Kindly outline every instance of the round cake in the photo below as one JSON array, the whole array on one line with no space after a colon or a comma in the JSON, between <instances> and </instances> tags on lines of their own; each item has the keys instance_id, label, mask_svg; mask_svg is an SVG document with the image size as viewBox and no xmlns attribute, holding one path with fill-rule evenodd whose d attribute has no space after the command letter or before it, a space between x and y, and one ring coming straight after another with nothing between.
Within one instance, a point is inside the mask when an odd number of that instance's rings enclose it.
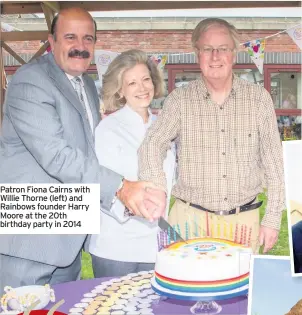
<instances>
[{"instance_id":1,"label":"round cake","mask_svg":"<svg viewBox=\"0 0 302 315\"><path fill-rule=\"evenodd\" d=\"M158 251L155 267L154 277L152 280L153 289L159 293L169 296L189 298L211 297L228 298L233 297L247 293L249 278L249 270L250 260L252 252L251 248L229 241L221 239L207 238L198 238L182 242L173 243L159 252Z\"/></svg>"}]
</instances>

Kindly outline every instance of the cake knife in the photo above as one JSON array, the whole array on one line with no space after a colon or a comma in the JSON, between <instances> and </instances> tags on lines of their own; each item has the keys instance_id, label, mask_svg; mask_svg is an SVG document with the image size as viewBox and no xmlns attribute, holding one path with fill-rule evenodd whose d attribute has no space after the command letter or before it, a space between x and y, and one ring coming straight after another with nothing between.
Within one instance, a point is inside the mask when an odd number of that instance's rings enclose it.
<instances>
[{"instance_id":1,"label":"cake knife","mask_svg":"<svg viewBox=\"0 0 302 315\"><path fill-rule=\"evenodd\" d=\"M168 231L170 228L171 233L176 236L176 240L179 241L181 241L187 243L173 227L161 216L158 220L158 226L159 226L161 230Z\"/></svg>"}]
</instances>

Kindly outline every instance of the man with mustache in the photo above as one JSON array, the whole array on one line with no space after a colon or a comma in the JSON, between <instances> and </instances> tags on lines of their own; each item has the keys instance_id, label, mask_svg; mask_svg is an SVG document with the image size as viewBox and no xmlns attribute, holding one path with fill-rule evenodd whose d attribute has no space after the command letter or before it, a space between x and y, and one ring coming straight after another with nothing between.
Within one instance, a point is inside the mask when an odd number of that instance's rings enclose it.
<instances>
[{"instance_id":1,"label":"man with mustache","mask_svg":"<svg viewBox=\"0 0 302 315\"><path fill-rule=\"evenodd\" d=\"M99 99L93 80L85 73L92 60L96 39L96 24L88 12L79 8L70 8L60 12L53 21L49 40L52 52L20 68L14 76L8 87L4 108L4 116L1 141L0 170L0 183L100 183L101 208L110 213L111 207L117 196L133 214L152 220L156 218L156 214L150 214L145 205L156 204L157 208L165 209L165 201L158 199L150 183L126 181L118 174L99 165L94 149L94 130L99 122ZM81 250L88 235L0 235L0 294L5 284L14 287L33 284L58 283L79 279L81 267Z\"/></svg>"}]
</instances>

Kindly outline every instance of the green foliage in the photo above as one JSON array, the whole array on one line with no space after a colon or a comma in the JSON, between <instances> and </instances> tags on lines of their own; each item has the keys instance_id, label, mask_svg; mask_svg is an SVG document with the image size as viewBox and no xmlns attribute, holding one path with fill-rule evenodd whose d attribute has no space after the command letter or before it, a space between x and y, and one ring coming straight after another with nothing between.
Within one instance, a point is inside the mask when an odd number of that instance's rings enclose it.
<instances>
[{"instance_id":1,"label":"green foliage","mask_svg":"<svg viewBox=\"0 0 302 315\"><path fill-rule=\"evenodd\" d=\"M284 211L282 216L282 220L279 238L277 243L271 251L266 254L270 255L274 255L287 256L289 255L288 230L287 219L286 211ZM82 259L82 279L86 279L93 278L93 274L90 254L83 252ZM260 209L260 215L262 219L265 211L266 203L266 197L265 193L259 194L259 199L263 201L263 204ZM170 201L170 210L176 200L172 197ZM256 313L252 315L257 315ZM259 253L262 254L262 251Z\"/></svg>"},{"instance_id":2,"label":"green foliage","mask_svg":"<svg viewBox=\"0 0 302 315\"><path fill-rule=\"evenodd\" d=\"M82 254L82 271L81 278L84 279L89 279L94 278L92 267L91 257L90 254L83 251Z\"/></svg>"},{"instance_id":3,"label":"green foliage","mask_svg":"<svg viewBox=\"0 0 302 315\"><path fill-rule=\"evenodd\" d=\"M289 250L288 231L287 212L285 209L282 214L282 218L280 231L278 241L275 245L272 250L265 254L270 255L288 256L290 255ZM259 195L259 199L263 201L263 203L260 209L260 214L261 218L264 216L266 204L267 202L265 193L263 193ZM260 249L260 254L262 254L262 249Z\"/></svg>"}]
</instances>

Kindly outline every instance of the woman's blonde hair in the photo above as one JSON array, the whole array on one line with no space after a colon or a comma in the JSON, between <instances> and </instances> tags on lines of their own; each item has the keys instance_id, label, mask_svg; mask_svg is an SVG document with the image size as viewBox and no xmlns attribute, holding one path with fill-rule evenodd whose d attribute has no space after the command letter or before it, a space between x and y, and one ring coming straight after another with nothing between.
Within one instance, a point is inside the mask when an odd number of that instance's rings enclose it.
<instances>
[{"instance_id":1,"label":"woman's blonde hair","mask_svg":"<svg viewBox=\"0 0 302 315\"><path fill-rule=\"evenodd\" d=\"M154 87L154 98L159 98L164 95L165 87L164 81L162 73L158 68L156 64L149 58L145 52L136 49L132 49L121 53L110 63L106 72L103 77L103 86L101 90L101 97L103 101L105 109L110 111L119 109L126 104L126 100L124 97L120 97L119 93L122 87L122 82L124 73L138 64L145 64L149 70L150 74Z\"/></svg>"},{"instance_id":2,"label":"woman's blonde hair","mask_svg":"<svg viewBox=\"0 0 302 315\"><path fill-rule=\"evenodd\" d=\"M236 28L225 20L218 18L207 18L198 23L192 34L191 40L193 48L198 49L200 48L198 46L197 48L197 43L204 32L208 30L211 26L215 25L224 27L228 30L233 41L235 46L236 47L233 48L238 49L239 45L239 34Z\"/></svg>"}]
</instances>

